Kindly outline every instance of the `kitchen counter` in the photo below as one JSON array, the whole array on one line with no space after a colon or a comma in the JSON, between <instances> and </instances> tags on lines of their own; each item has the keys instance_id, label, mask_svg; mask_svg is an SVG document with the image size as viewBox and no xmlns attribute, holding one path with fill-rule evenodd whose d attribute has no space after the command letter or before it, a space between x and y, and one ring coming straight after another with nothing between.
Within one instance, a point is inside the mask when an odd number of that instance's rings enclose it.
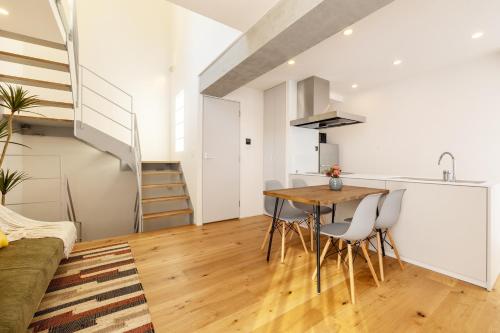
<instances>
[{"instance_id":1,"label":"kitchen counter","mask_svg":"<svg viewBox=\"0 0 500 333\"><path fill-rule=\"evenodd\" d=\"M438 179L434 179L422 177L411 177L391 175L364 174L360 173L343 173L341 178L350 179L365 179L369 180L392 181L396 181L414 183L436 184L439 185L462 186L475 187L481 187L488 188L496 185L500 183L500 182L496 181L479 181L459 180L452 182L451 181L447 182ZM324 174L304 172L304 173L299 172L297 173L291 173L290 176L297 175L303 176L318 177L329 177Z\"/></svg>"},{"instance_id":2,"label":"kitchen counter","mask_svg":"<svg viewBox=\"0 0 500 333\"><path fill-rule=\"evenodd\" d=\"M478 182L445 182L437 179L413 178L405 178L395 175L384 175L351 173L342 173L342 181L346 185L377 188L391 190L406 189L399 220L392 231L402 259L407 262L492 290L500 271L500 183L492 181ZM309 185L328 185L329 177L323 174L296 173L289 175L290 181L294 179L302 179ZM340 221L347 217L352 217L359 202L337 205L335 220ZM386 247L386 254L393 256L391 249Z\"/></svg>"}]
</instances>

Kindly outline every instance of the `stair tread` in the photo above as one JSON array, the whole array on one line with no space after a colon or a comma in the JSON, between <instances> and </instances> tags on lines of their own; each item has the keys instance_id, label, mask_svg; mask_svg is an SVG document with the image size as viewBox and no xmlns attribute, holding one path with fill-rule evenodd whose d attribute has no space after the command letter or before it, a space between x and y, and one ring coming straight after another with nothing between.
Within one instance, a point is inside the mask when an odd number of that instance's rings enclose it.
<instances>
[{"instance_id":1,"label":"stair tread","mask_svg":"<svg viewBox=\"0 0 500 333\"><path fill-rule=\"evenodd\" d=\"M13 119L15 123L25 124L37 126L63 127L73 128L74 124L74 121L70 119L65 119L46 117L29 116L19 115L14 115Z\"/></svg>"},{"instance_id":2,"label":"stair tread","mask_svg":"<svg viewBox=\"0 0 500 333\"><path fill-rule=\"evenodd\" d=\"M171 174L181 174L181 172L176 170L143 170L143 175L154 175Z\"/></svg>"},{"instance_id":3,"label":"stair tread","mask_svg":"<svg viewBox=\"0 0 500 333\"><path fill-rule=\"evenodd\" d=\"M181 182L176 182L174 183L170 183L152 184L146 184L142 185L142 189L155 188L170 187L174 187L185 186L185 183Z\"/></svg>"},{"instance_id":4,"label":"stair tread","mask_svg":"<svg viewBox=\"0 0 500 333\"><path fill-rule=\"evenodd\" d=\"M193 210L189 208L187 209L173 210L154 213L152 213L144 214L143 216L145 220L158 218L165 217L169 217L179 215L183 215L192 214Z\"/></svg>"},{"instance_id":5,"label":"stair tread","mask_svg":"<svg viewBox=\"0 0 500 333\"><path fill-rule=\"evenodd\" d=\"M2 51L0 51L0 60L21 64L25 65L38 67L55 70L66 72L69 72L69 66L68 64L37 58L13 53Z\"/></svg>"},{"instance_id":6,"label":"stair tread","mask_svg":"<svg viewBox=\"0 0 500 333\"><path fill-rule=\"evenodd\" d=\"M168 161L164 160L166 161L142 161L142 164L180 164L180 161Z\"/></svg>"},{"instance_id":7,"label":"stair tread","mask_svg":"<svg viewBox=\"0 0 500 333\"><path fill-rule=\"evenodd\" d=\"M65 102L54 101L46 100L39 100L38 103L39 106L47 107L51 107L64 108L73 109L74 107L73 103Z\"/></svg>"},{"instance_id":8,"label":"stair tread","mask_svg":"<svg viewBox=\"0 0 500 333\"><path fill-rule=\"evenodd\" d=\"M65 50L67 49L65 44L50 41L29 36L9 31L3 30L0 29L0 37L17 40L23 42L25 42L42 46L47 47L53 48L61 50Z\"/></svg>"},{"instance_id":9,"label":"stair tread","mask_svg":"<svg viewBox=\"0 0 500 333\"><path fill-rule=\"evenodd\" d=\"M161 196L155 197L143 198L142 201L144 203L150 203L166 201L189 200L189 196L185 195L174 195L172 196Z\"/></svg>"},{"instance_id":10,"label":"stair tread","mask_svg":"<svg viewBox=\"0 0 500 333\"><path fill-rule=\"evenodd\" d=\"M51 89L66 91L71 91L71 85L54 82L47 81L15 76L0 74L0 82L12 83L14 84L25 85L44 88Z\"/></svg>"}]
</instances>

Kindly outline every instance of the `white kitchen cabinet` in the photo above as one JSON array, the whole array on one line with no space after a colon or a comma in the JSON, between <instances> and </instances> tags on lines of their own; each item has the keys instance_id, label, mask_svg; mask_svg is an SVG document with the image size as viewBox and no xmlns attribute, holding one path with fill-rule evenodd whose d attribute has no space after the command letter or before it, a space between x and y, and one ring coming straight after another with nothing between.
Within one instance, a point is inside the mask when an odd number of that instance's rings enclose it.
<instances>
[{"instance_id":1,"label":"white kitchen cabinet","mask_svg":"<svg viewBox=\"0 0 500 333\"><path fill-rule=\"evenodd\" d=\"M444 273L478 285L486 286L487 246L487 199L488 189L483 187L474 187L430 184L393 181L387 181L386 185L388 190L406 189L400 219L392 231L401 256L404 260L435 271Z\"/></svg>"}]
</instances>

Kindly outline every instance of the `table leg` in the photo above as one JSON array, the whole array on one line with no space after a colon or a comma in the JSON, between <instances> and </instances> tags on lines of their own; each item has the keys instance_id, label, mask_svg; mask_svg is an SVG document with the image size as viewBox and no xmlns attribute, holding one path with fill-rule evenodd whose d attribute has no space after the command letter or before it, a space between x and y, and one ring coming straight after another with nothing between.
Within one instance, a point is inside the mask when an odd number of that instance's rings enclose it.
<instances>
[{"instance_id":1,"label":"table leg","mask_svg":"<svg viewBox=\"0 0 500 333\"><path fill-rule=\"evenodd\" d=\"M316 238L316 249L317 271L317 293L320 294L321 290L321 285L320 264L320 206L318 205L314 207L315 215Z\"/></svg>"},{"instance_id":2,"label":"table leg","mask_svg":"<svg viewBox=\"0 0 500 333\"><path fill-rule=\"evenodd\" d=\"M336 206L334 203L332 206L332 212L331 223L335 223L335 216L336 210Z\"/></svg>"},{"instance_id":3,"label":"table leg","mask_svg":"<svg viewBox=\"0 0 500 333\"><path fill-rule=\"evenodd\" d=\"M270 259L270 255L272 244L273 235L275 230L277 217L278 211L279 198L276 198L275 203L272 226L270 232L268 249L267 254L267 259L268 263Z\"/></svg>"}]
</instances>

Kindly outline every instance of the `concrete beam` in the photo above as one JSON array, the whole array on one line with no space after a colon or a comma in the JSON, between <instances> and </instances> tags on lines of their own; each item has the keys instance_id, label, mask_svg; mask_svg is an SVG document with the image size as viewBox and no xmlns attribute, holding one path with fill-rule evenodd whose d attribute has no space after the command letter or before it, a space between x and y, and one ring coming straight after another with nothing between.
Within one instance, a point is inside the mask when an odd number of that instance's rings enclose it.
<instances>
[{"instance_id":1,"label":"concrete beam","mask_svg":"<svg viewBox=\"0 0 500 333\"><path fill-rule=\"evenodd\" d=\"M202 94L218 97L222 97L237 89L340 31L395 0L282 0L274 7L247 32L237 40L200 74L200 90Z\"/></svg>"}]
</instances>

